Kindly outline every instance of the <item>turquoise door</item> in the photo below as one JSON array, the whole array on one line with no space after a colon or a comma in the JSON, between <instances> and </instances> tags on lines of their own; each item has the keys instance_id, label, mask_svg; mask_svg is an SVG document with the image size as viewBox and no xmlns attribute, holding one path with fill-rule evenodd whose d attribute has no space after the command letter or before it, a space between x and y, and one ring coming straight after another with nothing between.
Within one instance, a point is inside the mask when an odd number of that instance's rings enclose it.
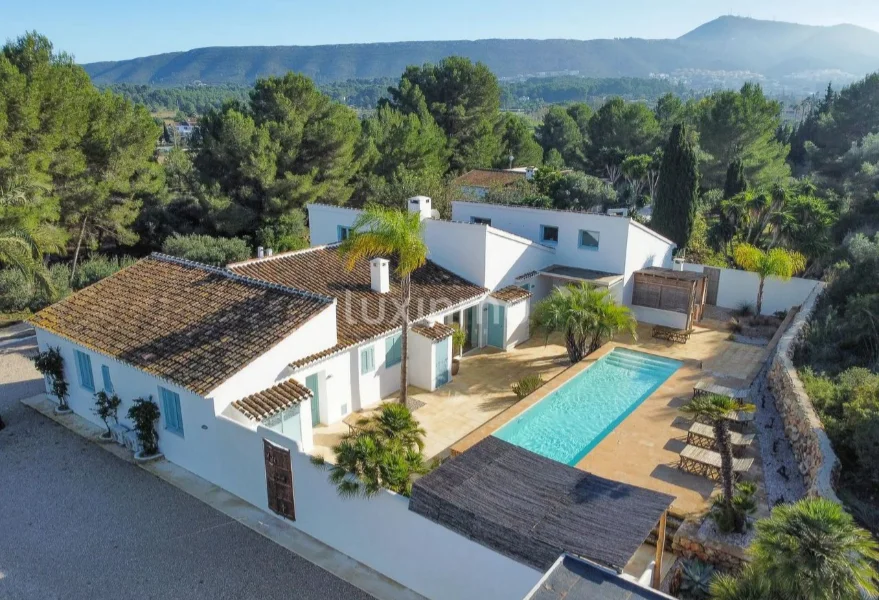
<instances>
[{"instance_id":1,"label":"turquoise door","mask_svg":"<svg viewBox=\"0 0 879 600\"><path fill-rule=\"evenodd\" d=\"M436 387L438 388L450 381L449 357L449 338L446 338L441 341L436 343L435 347L436 357Z\"/></svg>"},{"instance_id":2,"label":"turquoise door","mask_svg":"<svg viewBox=\"0 0 879 600\"><path fill-rule=\"evenodd\" d=\"M320 403L318 379L318 374L313 374L306 377L306 386L312 393L311 405L312 419L312 426L319 424L320 420L319 409Z\"/></svg>"},{"instance_id":3,"label":"turquoise door","mask_svg":"<svg viewBox=\"0 0 879 600\"><path fill-rule=\"evenodd\" d=\"M505 307L492 304L488 304L487 343L492 346L500 348L504 348L504 337Z\"/></svg>"}]
</instances>

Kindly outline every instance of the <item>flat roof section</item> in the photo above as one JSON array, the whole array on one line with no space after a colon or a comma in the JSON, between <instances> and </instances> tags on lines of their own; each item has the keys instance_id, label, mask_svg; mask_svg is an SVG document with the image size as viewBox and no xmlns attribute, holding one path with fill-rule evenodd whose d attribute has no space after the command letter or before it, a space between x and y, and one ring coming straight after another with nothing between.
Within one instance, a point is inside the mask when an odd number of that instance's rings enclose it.
<instances>
[{"instance_id":1,"label":"flat roof section","mask_svg":"<svg viewBox=\"0 0 879 600\"><path fill-rule=\"evenodd\" d=\"M549 276L575 280L585 281L603 287L609 287L623 279L623 275L606 272L555 264L545 268L539 271L540 274Z\"/></svg>"},{"instance_id":2,"label":"flat roof section","mask_svg":"<svg viewBox=\"0 0 879 600\"><path fill-rule=\"evenodd\" d=\"M569 552L618 570L624 567L657 525L660 518L674 500L672 496L600 477L541 456L492 436L488 436L461 455L449 460L414 483L409 509L503 555L542 571L549 569L562 553Z\"/></svg>"},{"instance_id":3,"label":"flat roof section","mask_svg":"<svg viewBox=\"0 0 879 600\"><path fill-rule=\"evenodd\" d=\"M549 570L539 584L524 600L668 600L672 597L653 589L628 580L599 566L571 556L565 555Z\"/></svg>"}]
</instances>

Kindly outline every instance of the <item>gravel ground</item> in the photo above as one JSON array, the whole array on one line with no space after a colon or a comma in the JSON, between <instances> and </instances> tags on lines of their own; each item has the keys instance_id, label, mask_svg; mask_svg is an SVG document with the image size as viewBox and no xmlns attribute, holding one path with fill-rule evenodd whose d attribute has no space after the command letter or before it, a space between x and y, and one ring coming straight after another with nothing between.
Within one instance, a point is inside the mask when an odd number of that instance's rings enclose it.
<instances>
[{"instance_id":1,"label":"gravel ground","mask_svg":"<svg viewBox=\"0 0 879 600\"><path fill-rule=\"evenodd\" d=\"M21 404L19 399L42 392L42 383L25 354L35 350L32 338L0 346L0 410L7 427L0 432L0 598L7 600L180 598L185 599L368 599L372 597L130 463L126 463Z\"/></svg>"}]
</instances>

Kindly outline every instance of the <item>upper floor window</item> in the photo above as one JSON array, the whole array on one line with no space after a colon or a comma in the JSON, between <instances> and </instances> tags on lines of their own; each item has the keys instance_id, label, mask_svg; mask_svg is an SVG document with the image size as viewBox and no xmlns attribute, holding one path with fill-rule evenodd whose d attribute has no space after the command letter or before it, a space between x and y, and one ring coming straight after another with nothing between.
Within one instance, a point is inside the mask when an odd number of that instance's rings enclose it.
<instances>
[{"instance_id":1,"label":"upper floor window","mask_svg":"<svg viewBox=\"0 0 879 600\"><path fill-rule=\"evenodd\" d=\"M337 228L338 237L338 241L341 242L346 240L350 237L351 231L351 227L339 225Z\"/></svg>"},{"instance_id":2,"label":"upper floor window","mask_svg":"<svg viewBox=\"0 0 879 600\"><path fill-rule=\"evenodd\" d=\"M484 218L480 217L472 216L470 222L474 224L480 224L491 225L491 219L489 218Z\"/></svg>"},{"instance_id":3,"label":"upper floor window","mask_svg":"<svg viewBox=\"0 0 879 600\"><path fill-rule=\"evenodd\" d=\"M547 245L556 245L558 242L559 234L559 230L557 226L540 225L540 242Z\"/></svg>"},{"instance_id":4,"label":"upper floor window","mask_svg":"<svg viewBox=\"0 0 879 600\"><path fill-rule=\"evenodd\" d=\"M586 249L590 249L594 250L599 248L599 240L600 236L599 232L594 231L580 230L578 244L579 248Z\"/></svg>"},{"instance_id":5,"label":"upper floor window","mask_svg":"<svg viewBox=\"0 0 879 600\"><path fill-rule=\"evenodd\" d=\"M78 350L74 350L75 359L76 363L79 383L83 388L94 393L95 388L90 356Z\"/></svg>"}]
</instances>

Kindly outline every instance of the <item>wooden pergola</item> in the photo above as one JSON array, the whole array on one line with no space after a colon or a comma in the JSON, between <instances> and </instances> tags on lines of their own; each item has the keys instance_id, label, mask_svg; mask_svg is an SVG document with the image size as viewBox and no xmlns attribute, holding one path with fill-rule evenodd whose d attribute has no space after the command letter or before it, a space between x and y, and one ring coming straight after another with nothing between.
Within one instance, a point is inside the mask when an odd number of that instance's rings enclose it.
<instances>
[{"instance_id":1,"label":"wooden pergola","mask_svg":"<svg viewBox=\"0 0 879 600\"><path fill-rule=\"evenodd\" d=\"M680 271L658 267L648 267L635 272L632 303L634 305L687 314L687 330L702 319L707 290L707 276L703 273L691 271Z\"/></svg>"}]
</instances>

